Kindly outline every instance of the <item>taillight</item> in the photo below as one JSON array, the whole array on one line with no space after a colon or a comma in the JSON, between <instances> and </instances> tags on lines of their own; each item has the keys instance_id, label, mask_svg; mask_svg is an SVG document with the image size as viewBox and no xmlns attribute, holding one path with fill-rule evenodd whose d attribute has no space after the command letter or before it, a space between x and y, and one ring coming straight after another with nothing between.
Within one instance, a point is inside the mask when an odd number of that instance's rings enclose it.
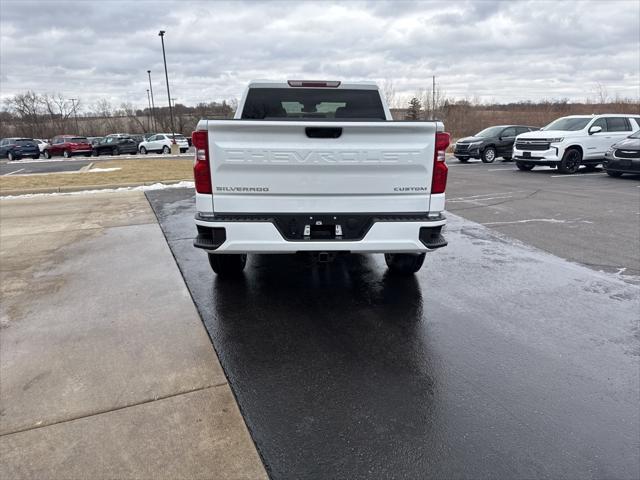
<instances>
[{"instance_id":1,"label":"taillight","mask_svg":"<svg viewBox=\"0 0 640 480\"><path fill-rule=\"evenodd\" d=\"M436 132L436 139L434 151L434 162L431 193L436 194L445 193L448 170L445 160L445 152L450 143L450 134L446 132Z\"/></svg>"},{"instance_id":2,"label":"taillight","mask_svg":"<svg viewBox=\"0 0 640 480\"><path fill-rule=\"evenodd\" d=\"M211 177L209 159L208 136L208 131L194 131L192 134L192 142L195 149L194 176L196 193L211 194L212 190Z\"/></svg>"}]
</instances>

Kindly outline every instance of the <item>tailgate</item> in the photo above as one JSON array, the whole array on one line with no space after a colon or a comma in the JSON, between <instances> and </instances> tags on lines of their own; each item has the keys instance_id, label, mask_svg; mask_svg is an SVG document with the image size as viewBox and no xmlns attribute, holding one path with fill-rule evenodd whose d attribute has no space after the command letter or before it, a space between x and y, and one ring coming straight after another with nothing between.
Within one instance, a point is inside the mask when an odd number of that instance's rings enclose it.
<instances>
[{"instance_id":1,"label":"tailgate","mask_svg":"<svg viewBox=\"0 0 640 480\"><path fill-rule=\"evenodd\" d=\"M427 212L429 207L436 127L436 122L312 122L306 121L208 120L210 162L214 197L214 211L221 213L328 213Z\"/></svg>"}]
</instances>

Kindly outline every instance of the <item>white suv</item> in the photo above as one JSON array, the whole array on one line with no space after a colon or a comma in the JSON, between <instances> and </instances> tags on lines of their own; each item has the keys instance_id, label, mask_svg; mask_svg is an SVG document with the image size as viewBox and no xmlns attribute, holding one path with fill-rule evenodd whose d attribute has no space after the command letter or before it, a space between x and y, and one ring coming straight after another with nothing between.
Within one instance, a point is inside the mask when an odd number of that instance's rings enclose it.
<instances>
[{"instance_id":1,"label":"white suv","mask_svg":"<svg viewBox=\"0 0 640 480\"><path fill-rule=\"evenodd\" d=\"M589 169L593 169L603 161L606 151L614 144L636 131L640 130L640 116L617 114L603 114L601 115L578 115L559 118L538 131L525 133L517 136L514 145L512 157L520 170L528 171L539 165L557 167L562 173L575 174L581 165L585 165Z\"/></svg>"},{"instance_id":2,"label":"white suv","mask_svg":"<svg viewBox=\"0 0 640 480\"><path fill-rule=\"evenodd\" d=\"M169 154L171 151L171 145L173 141L174 135L170 133L165 134L161 133L152 136L148 139L140 143L138 147L140 154L146 154L149 152L153 152ZM185 136L181 134L175 134L175 140L179 147L181 153L185 153L189 148L188 142Z\"/></svg>"}]
</instances>

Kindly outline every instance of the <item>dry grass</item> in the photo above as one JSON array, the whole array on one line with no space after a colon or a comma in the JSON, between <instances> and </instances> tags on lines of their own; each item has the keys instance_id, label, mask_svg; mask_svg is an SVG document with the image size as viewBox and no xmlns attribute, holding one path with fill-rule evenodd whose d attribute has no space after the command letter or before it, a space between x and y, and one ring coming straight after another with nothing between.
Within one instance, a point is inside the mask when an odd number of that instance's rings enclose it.
<instances>
[{"instance_id":1,"label":"dry grass","mask_svg":"<svg viewBox=\"0 0 640 480\"><path fill-rule=\"evenodd\" d=\"M168 160L161 159L153 160L128 160L99 161L94 163L94 168L120 168L120 170L109 172L99 172L59 173L0 177L0 192L10 190L27 190L43 188L89 186L98 186L112 184L122 184L184 180L193 180L193 163L192 159Z\"/></svg>"}]
</instances>

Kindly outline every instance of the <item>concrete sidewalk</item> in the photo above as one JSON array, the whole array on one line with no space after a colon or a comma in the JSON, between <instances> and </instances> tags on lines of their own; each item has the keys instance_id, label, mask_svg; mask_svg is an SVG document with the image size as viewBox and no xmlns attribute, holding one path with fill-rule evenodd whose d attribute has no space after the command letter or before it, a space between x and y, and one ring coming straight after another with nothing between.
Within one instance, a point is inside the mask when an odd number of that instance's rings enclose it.
<instances>
[{"instance_id":1,"label":"concrete sidewalk","mask_svg":"<svg viewBox=\"0 0 640 480\"><path fill-rule=\"evenodd\" d=\"M208 337L150 207L141 191L70 196L0 200L0 264L2 301L0 323L0 478L267 478Z\"/></svg>"}]
</instances>

